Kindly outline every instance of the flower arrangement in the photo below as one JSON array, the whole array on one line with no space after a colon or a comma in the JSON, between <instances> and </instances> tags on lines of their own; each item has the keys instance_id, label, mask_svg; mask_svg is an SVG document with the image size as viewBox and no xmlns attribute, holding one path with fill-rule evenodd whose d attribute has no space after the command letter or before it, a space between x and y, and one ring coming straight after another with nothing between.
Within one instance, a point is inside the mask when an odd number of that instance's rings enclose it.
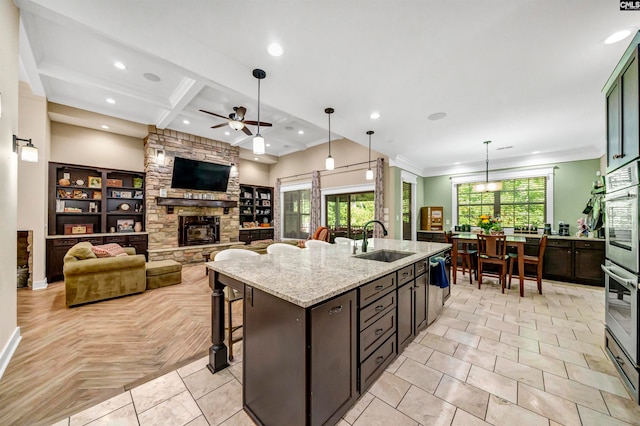
<instances>
[{"instance_id":1,"label":"flower arrangement","mask_svg":"<svg viewBox=\"0 0 640 426\"><path fill-rule=\"evenodd\" d=\"M488 234L492 231L502 231L501 221L499 217L494 218L490 215L481 215L478 221L478 226L483 229L486 234Z\"/></svg>"}]
</instances>

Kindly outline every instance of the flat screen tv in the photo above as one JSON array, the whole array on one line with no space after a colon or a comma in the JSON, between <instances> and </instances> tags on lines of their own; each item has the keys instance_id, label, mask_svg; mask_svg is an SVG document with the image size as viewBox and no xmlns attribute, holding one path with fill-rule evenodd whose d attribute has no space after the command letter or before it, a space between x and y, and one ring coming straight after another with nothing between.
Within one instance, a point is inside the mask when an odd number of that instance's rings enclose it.
<instances>
[{"instance_id":1,"label":"flat screen tv","mask_svg":"<svg viewBox=\"0 0 640 426\"><path fill-rule=\"evenodd\" d=\"M171 187L174 188L221 192L226 192L230 173L231 166L176 157L175 156L173 170Z\"/></svg>"}]
</instances>

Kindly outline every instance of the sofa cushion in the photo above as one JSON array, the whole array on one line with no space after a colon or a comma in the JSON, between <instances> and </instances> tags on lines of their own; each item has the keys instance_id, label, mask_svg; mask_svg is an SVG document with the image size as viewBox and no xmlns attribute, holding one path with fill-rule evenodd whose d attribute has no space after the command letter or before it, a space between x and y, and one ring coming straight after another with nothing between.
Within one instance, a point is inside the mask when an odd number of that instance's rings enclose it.
<instances>
[{"instance_id":1,"label":"sofa cushion","mask_svg":"<svg viewBox=\"0 0 640 426\"><path fill-rule=\"evenodd\" d=\"M67 254L80 260L95 258L97 257L92 250L92 244L89 242L81 242L77 244L70 248Z\"/></svg>"},{"instance_id":2,"label":"sofa cushion","mask_svg":"<svg viewBox=\"0 0 640 426\"><path fill-rule=\"evenodd\" d=\"M108 243L108 244L93 246L92 250L96 257L100 258L109 257L115 257L126 256L128 255L125 251L119 244L115 243Z\"/></svg>"},{"instance_id":3,"label":"sofa cushion","mask_svg":"<svg viewBox=\"0 0 640 426\"><path fill-rule=\"evenodd\" d=\"M171 260L162 260L160 261L152 261L146 263L146 273L147 277L151 276L155 276L167 274L174 272L180 272L183 266L178 262Z\"/></svg>"}]
</instances>

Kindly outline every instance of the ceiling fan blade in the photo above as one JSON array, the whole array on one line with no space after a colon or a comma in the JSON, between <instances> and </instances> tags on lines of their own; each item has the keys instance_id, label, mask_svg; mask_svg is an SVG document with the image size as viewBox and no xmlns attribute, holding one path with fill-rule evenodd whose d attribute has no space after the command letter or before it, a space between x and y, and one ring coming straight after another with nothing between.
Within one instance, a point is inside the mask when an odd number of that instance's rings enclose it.
<instances>
[{"instance_id":1,"label":"ceiling fan blade","mask_svg":"<svg viewBox=\"0 0 640 426\"><path fill-rule=\"evenodd\" d=\"M211 126L212 129L224 127L228 125L228 123L221 123L223 124L214 125L216 126Z\"/></svg>"},{"instance_id":2,"label":"ceiling fan blade","mask_svg":"<svg viewBox=\"0 0 640 426\"><path fill-rule=\"evenodd\" d=\"M246 124L253 125L258 125L258 121L248 120L243 122ZM259 125L265 127L270 127L273 125L270 123L264 122L260 122Z\"/></svg>"},{"instance_id":3,"label":"ceiling fan blade","mask_svg":"<svg viewBox=\"0 0 640 426\"><path fill-rule=\"evenodd\" d=\"M218 117L222 118L226 120L230 119L229 118L215 113L204 110L201 109L200 112L202 112Z\"/></svg>"},{"instance_id":4,"label":"ceiling fan blade","mask_svg":"<svg viewBox=\"0 0 640 426\"><path fill-rule=\"evenodd\" d=\"M252 134L252 133L246 126L242 128L242 130L246 135L251 136Z\"/></svg>"}]
</instances>

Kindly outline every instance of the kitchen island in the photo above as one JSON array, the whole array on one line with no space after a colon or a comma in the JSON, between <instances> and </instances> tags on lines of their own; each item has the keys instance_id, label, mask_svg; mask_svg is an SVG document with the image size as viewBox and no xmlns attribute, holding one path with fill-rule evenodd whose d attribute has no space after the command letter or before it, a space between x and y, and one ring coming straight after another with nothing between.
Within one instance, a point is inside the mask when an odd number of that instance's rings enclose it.
<instances>
[{"instance_id":1,"label":"kitchen island","mask_svg":"<svg viewBox=\"0 0 640 426\"><path fill-rule=\"evenodd\" d=\"M293 424L320 425L336 423L421 329L427 326L429 305L443 300L429 300L429 289L450 250L450 244L416 242L373 238L370 243L368 256L384 253L394 258L384 261L365 259L352 255L350 245L338 244L316 249L207 263L212 294L212 344L208 367L214 373L228 367L227 348L224 342L224 286L244 291L243 308L243 405L246 412L259 424L272 425Z\"/></svg>"}]
</instances>

